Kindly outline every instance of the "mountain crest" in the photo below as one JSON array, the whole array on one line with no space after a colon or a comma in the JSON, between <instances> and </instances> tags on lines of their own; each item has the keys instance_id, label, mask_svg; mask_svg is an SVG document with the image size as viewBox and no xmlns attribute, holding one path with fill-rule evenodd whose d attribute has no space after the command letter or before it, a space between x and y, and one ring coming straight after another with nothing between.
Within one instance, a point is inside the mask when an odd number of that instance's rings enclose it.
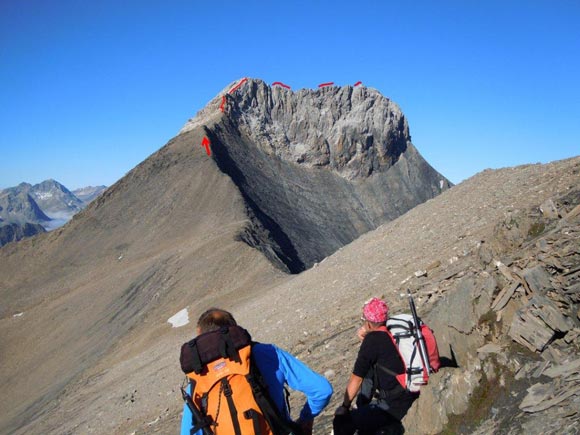
<instances>
[{"instance_id":1,"label":"mountain crest","mask_svg":"<svg viewBox=\"0 0 580 435\"><path fill-rule=\"evenodd\" d=\"M386 170L394 164L410 143L409 126L398 105L374 89L362 86L326 87L313 90L303 89L295 92L280 86L271 87L261 80L247 78L239 87L231 86L207 106L213 110L219 101L223 111L245 136L253 138L259 144L261 152L274 155L286 161L300 164L307 167L326 167L333 170L343 177L349 179L368 176L378 170ZM185 125L181 132L186 132L200 123L198 116ZM206 109L198 114L201 119L208 115Z\"/></svg>"},{"instance_id":2,"label":"mountain crest","mask_svg":"<svg viewBox=\"0 0 580 435\"><path fill-rule=\"evenodd\" d=\"M439 194L452 184L425 162L411 142L408 124L399 107L376 90L363 87L326 87L314 90L303 89L295 92L280 86L271 87L261 80L243 79L228 87L182 128L181 134L200 131L211 141L211 155L221 171L229 175L241 192L247 204L251 223L240 238L263 252L273 263L286 270L297 272L308 268L367 231L397 217L413 207Z\"/></svg>"}]
</instances>

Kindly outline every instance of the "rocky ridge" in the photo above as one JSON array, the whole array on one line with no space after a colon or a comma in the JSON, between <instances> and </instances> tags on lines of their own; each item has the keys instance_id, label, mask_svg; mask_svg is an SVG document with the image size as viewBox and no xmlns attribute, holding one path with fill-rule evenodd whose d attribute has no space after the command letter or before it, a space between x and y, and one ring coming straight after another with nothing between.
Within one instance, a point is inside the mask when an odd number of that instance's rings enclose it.
<instances>
[{"instance_id":1,"label":"rocky ridge","mask_svg":"<svg viewBox=\"0 0 580 435\"><path fill-rule=\"evenodd\" d=\"M450 183L424 160L411 142L407 123L398 106L375 90L363 87L332 87L294 92L281 87L270 87L261 80L244 79L212 102L182 129L182 133L202 128L211 142L211 152L219 168L233 179L247 202L251 223L240 237L247 243L261 251L278 267L285 271L298 272L310 267L365 232L399 216L411 208L437 195L449 187Z\"/></svg>"},{"instance_id":2,"label":"rocky ridge","mask_svg":"<svg viewBox=\"0 0 580 435\"><path fill-rule=\"evenodd\" d=\"M82 201L85 205L89 203L93 200L99 195L106 190L107 186L101 185L99 186L89 186L82 188L73 190L71 193L77 198Z\"/></svg>"},{"instance_id":3,"label":"rocky ridge","mask_svg":"<svg viewBox=\"0 0 580 435\"><path fill-rule=\"evenodd\" d=\"M238 128L248 137L252 137L260 150L269 155L274 155L285 161L296 163L308 167L328 167L343 177L351 180L360 177L369 177L373 172L387 169L394 165L408 146L412 146L407 120L396 103L385 97L377 90L363 86L327 87L316 90L304 89L295 92L282 87L270 87L261 80L249 79L234 94L226 93L227 101L226 111L229 117L236 119ZM180 132L185 132L199 124L199 120L193 119L188 122ZM448 181L441 177L447 186Z\"/></svg>"}]
</instances>

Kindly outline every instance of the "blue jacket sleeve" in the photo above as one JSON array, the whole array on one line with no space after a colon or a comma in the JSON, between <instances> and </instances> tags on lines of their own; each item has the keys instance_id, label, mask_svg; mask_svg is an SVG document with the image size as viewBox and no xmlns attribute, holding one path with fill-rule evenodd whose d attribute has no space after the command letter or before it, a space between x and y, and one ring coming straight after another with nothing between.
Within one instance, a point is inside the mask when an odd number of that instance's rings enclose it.
<instances>
[{"instance_id":1,"label":"blue jacket sleeve","mask_svg":"<svg viewBox=\"0 0 580 435\"><path fill-rule=\"evenodd\" d=\"M183 410L181 425L181 430L180 435L191 435L191 430L193 426L193 419L192 414L189 408L186 403L184 403ZM187 387L187 392L191 395L191 383ZM201 429L195 432L195 435L202 435L202 431Z\"/></svg>"},{"instance_id":2,"label":"blue jacket sleeve","mask_svg":"<svg viewBox=\"0 0 580 435\"><path fill-rule=\"evenodd\" d=\"M302 362L287 352L276 347L281 370L285 378L287 383L292 389L300 391L305 394L307 400L300 414L300 419L304 421L312 420L315 417L326 407L329 402L333 392L332 386L325 377L315 372Z\"/></svg>"}]
</instances>

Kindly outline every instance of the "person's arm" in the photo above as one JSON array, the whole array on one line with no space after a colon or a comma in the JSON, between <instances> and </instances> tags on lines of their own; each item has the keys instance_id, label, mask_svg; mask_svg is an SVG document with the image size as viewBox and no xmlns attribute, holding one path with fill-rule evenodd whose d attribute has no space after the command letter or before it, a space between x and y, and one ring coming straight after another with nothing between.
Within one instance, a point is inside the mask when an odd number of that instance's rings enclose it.
<instances>
[{"instance_id":1,"label":"person's arm","mask_svg":"<svg viewBox=\"0 0 580 435\"><path fill-rule=\"evenodd\" d=\"M193 418L192 413L186 403L184 403L181 424L181 428L180 435L191 435L191 430L193 427ZM191 395L191 384L189 384L186 389L187 393ZM200 429L193 435L202 435L202 430Z\"/></svg>"},{"instance_id":2,"label":"person's arm","mask_svg":"<svg viewBox=\"0 0 580 435\"><path fill-rule=\"evenodd\" d=\"M352 373L347 386L345 392L342 406L349 409L353 400L354 400L360 389L363 380L364 379Z\"/></svg>"},{"instance_id":3,"label":"person's arm","mask_svg":"<svg viewBox=\"0 0 580 435\"><path fill-rule=\"evenodd\" d=\"M302 362L287 352L276 347L281 370L285 377L286 382L292 389L300 391L305 394L307 401L301 411L299 421L306 424L311 421L326 407L329 402L333 392L331 385L325 377L315 372Z\"/></svg>"},{"instance_id":4,"label":"person's arm","mask_svg":"<svg viewBox=\"0 0 580 435\"><path fill-rule=\"evenodd\" d=\"M372 365L373 360L371 351L373 337L369 335L367 338L367 330L363 326L358 334L363 341L359 350L353 371L350 377L344 394L343 403L339 406L335 412L335 415L340 415L348 413L352 402L356 397L361 387L364 377ZM359 333L362 329L364 333Z\"/></svg>"},{"instance_id":5,"label":"person's arm","mask_svg":"<svg viewBox=\"0 0 580 435\"><path fill-rule=\"evenodd\" d=\"M192 427L192 414L187 405L187 404L184 403L181 424L181 428L180 435L190 435L190 431Z\"/></svg>"}]
</instances>

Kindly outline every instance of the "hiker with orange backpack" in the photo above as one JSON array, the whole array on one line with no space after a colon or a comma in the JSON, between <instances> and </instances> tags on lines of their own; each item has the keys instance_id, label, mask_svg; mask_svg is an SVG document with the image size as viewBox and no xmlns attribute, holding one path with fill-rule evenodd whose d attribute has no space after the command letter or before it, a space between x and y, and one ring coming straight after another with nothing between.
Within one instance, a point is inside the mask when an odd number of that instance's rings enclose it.
<instances>
[{"instance_id":1,"label":"hiker with orange backpack","mask_svg":"<svg viewBox=\"0 0 580 435\"><path fill-rule=\"evenodd\" d=\"M182 345L180 360L182 369L186 374L190 385L181 390L185 401L180 435L291 435L308 435L312 434L313 420L327 405L332 394L332 388L329 382L292 355L274 345L253 342L248 332L237 324L231 313L212 307L200 316L197 326L198 337ZM297 422L291 421L287 398L286 385L305 394L306 400Z\"/></svg>"},{"instance_id":2,"label":"hiker with orange backpack","mask_svg":"<svg viewBox=\"0 0 580 435\"><path fill-rule=\"evenodd\" d=\"M405 433L401 421L418 395L405 388L406 368L394 341L386 326L389 308L385 301L373 297L364 305L362 318L363 324L357 334L362 341L354 367L346 388L342 405L337 408L333 422L334 435L351 435L358 431L358 435L393 434ZM356 409L351 410L351 405L358 393ZM375 397L377 390L379 397Z\"/></svg>"}]
</instances>

